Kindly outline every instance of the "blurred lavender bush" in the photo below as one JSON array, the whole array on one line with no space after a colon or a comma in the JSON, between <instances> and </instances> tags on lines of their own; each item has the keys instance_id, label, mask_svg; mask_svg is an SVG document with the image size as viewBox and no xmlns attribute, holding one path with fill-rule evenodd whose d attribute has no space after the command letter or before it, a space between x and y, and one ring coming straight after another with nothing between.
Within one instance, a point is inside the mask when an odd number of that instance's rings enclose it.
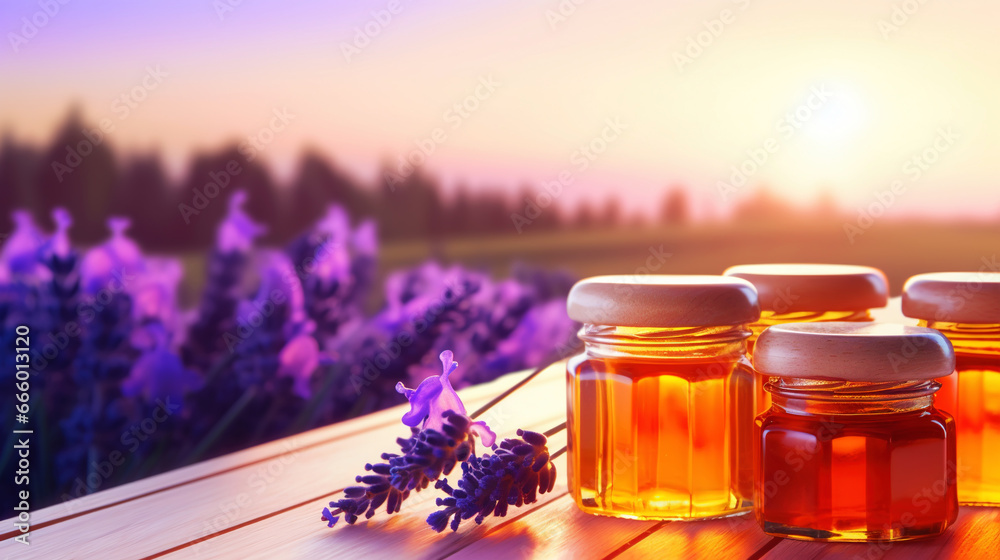
<instances>
[{"instance_id":1,"label":"blurred lavender bush","mask_svg":"<svg viewBox=\"0 0 1000 560\"><path fill-rule=\"evenodd\" d=\"M26 324L31 330L31 423L34 430L31 493L35 507L79 497L114 485L315 427L401 403L395 384L415 385L439 371L438 354L443 347L453 349L464 365L451 380L456 388L487 381L505 373L542 365L571 346L576 327L565 315L564 299L574 280L567 275L518 266L510 279L495 282L487 274L432 262L391 274L384 283L384 306L372 315L365 310L375 285L378 245L374 223L365 221L353 227L345 210L333 205L321 220L283 250L259 248L255 242L266 230L243 211L244 193L234 193L208 260L207 281L199 304L192 310L178 308L177 291L184 270L176 259L146 256L127 234L128 220L109 219L110 238L87 251L72 246L67 235L73 221L66 211L55 210L56 231L41 233L26 212L14 212L15 230L0 250L0 383L14 385L14 328ZM4 477L13 476L15 460L9 440L2 455ZM3 410L13 411L12 391L4 391ZM12 496L3 495L4 513L13 515ZM13 427L13 412L5 420L8 435Z\"/></svg>"}]
</instances>

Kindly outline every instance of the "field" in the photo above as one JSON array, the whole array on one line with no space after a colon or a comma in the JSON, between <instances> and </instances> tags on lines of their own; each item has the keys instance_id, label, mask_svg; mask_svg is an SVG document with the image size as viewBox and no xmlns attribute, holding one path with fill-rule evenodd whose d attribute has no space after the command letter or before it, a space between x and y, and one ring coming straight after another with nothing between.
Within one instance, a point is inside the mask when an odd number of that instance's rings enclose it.
<instances>
[{"instance_id":1,"label":"field","mask_svg":"<svg viewBox=\"0 0 1000 560\"><path fill-rule=\"evenodd\" d=\"M565 232L503 237L475 238L438 243L414 242L385 246L381 257L383 270L415 264L430 256L485 268L500 276L508 272L511 263L519 261L545 267L564 268L581 277L598 274L673 273L719 274L730 265L757 262L827 262L875 266L886 272L892 292L898 295L906 278L917 273L948 270L978 270L985 265L994 271L1000 271L1000 227L983 224L906 223L877 224L850 243L840 221L814 224L781 225L751 224L722 227L717 225ZM661 251L669 256L659 257Z\"/></svg>"},{"instance_id":2,"label":"field","mask_svg":"<svg viewBox=\"0 0 1000 560\"><path fill-rule=\"evenodd\" d=\"M514 235L382 243L380 250L380 277L394 270L419 264L429 258L487 270L499 278L507 275L516 262L554 269L564 269L579 277L601 274L640 274L645 273L718 274L730 265L757 262L821 262L868 265L882 269L889 276L891 294L898 295L907 277L923 272L954 270L971 271L1000 271L1000 225L977 223L906 222L877 223L850 242L840 220L773 224L762 223L696 224L690 226L622 228L609 230L567 231ZM204 278L205 256L192 254L184 256L186 274L181 298L187 305L196 301Z\"/></svg>"}]
</instances>

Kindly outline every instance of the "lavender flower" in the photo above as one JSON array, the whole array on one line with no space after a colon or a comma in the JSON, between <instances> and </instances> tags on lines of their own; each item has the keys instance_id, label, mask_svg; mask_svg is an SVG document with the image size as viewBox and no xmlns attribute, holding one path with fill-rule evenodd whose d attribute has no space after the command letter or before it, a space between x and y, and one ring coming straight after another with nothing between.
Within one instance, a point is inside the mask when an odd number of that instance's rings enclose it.
<instances>
[{"instance_id":1,"label":"lavender flower","mask_svg":"<svg viewBox=\"0 0 1000 560\"><path fill-rule=\"evenodd\" d=\"M320 364L329 361L321 351L315 338L307 334L303 334L293 338L286 343L279 354L279 376L292 379L294 383L293 389L297 395L304 399L308 399L312 392L310 381L312 374Z\"/></svg>"},{"instance_id":2,"label":"lavender flower","mask_svg":"<svg viewBox=\"0 0 1000 560\"><path fill-rule=\"evenodd\" d=\"M246 253L252 249L255 239L266 232L266 227L255 222L243 209L247 196L246 192L241 190L233 193L228 202L228 213L217 232L216 247L222 253Z\"/></svg>"},{"instance_id":3,"label":"lavender flower","mask_svg":"<svg viewBox=\"0 0 1000 560\"><path fill-rule=\"evenodd\" d=\"M488 516L505 517L509 506L519 507L537 501L537 495L552 491L556 477L556 468L550 461L546 436L537 432L517 430L518 438L506 438L499 446L493 445L494 453L472 458L462 464L463 475L455 488L451 487L446 479L439 480L434 486L448 494L449 498L437 498L437 505L445 507L427 517L427 522L436 532L441 532L449 525L456 532L461 521L473 518L478 525Z\"/></svg>"},{"instance_id":4,"label":"lavender flower","mask_svg":"<svg viewBox=\"0 0 1000 560\"><path fill-rule=\"evenodd\" d=\"M44 237L35 224L28 212L19 210L12 213L15 228L13 234L6 240L0 253L0 284L4 284L15 280L32 282L43 279L47 272L40 260L40 251L44 241Z\"/></svg>"},{"instance_id":5,"label":"lavender flower","mask_svg":"<svg viewBox=\"0 0 1000 560\"><path fill-rule=\"evenodd\" d=\"M124 234L131 222L126 218L113 217L108 220L108 226L113 234L109 240L88 252L81 263L81 277L84 289L89 295L110 288L115 280L121 284L116 291L129 287L124 279L143 272L144 262L141 252L136 244Z\"/></svg>"},{"instance_id":6,"label":"lavender flower","mask_svg":"<svg viewBox=\"0 0 1000 560\"><path fill-rule=\"evenodd\" d=\"M450 473L456 464L466 461L474 452L474 436L479 436L484 444L492 446L496 435L482 422L474 422L466 415L464 406L447 378L457 366L450 351L443 351L440 356L444 368L441 376L432 376L424 380L416 390L398 386L397 390L405 395L411 404L411 409L403 418L403 422L411 427L411 438L397 438L402 454L382 453L383 463L366 464L365 470L373 474L357 476L355 481L363 485L346 488L342 499L330 502L330 507L323 510L322 518L332 528L339 519L338 513L344 513L345 522L352 525L362 517L371 518L384 503L388 514L399 512L401 503L414 491L425 489L433 481Z\"/></svg>"},{"instance_id":7,"label":"lavender flower","mask_svg":"<svg viewBox=\"0 0 1000 560\"><path fill-rule=\"evenodd\" d=\"M256 238L263 233L264 228L254 222L241 208L246 196L244 192L238 190L229 200L228 214L219 228L215 249L209 261L209 277L197 314L197 318L190 328L182 352L185 363L207 373L225 353L224 333L232 331L235 325L236 309L240 296L238 290L248 262L248 254Z\"/></svg>"},{"instance_id":8,"label":"lavender flower","mask_svg":"<svg viewBox=\"0 0 1000 560\"><path fill-rule=\"evenodd\" d=\"M345 325L360 322L364 302L373 283L376 265L377 242L373 223L365 222L352 232L349 219L343 208L335 205L329 207L326 214L313 230L301 236L290 245L288 253L297 265L296 271L302 285L306 311L317 327L315 334L322 348L328 348Z\"/></svg>"},{"instance_id":9,"label":"lavender flower","mask_svg":"<svg viewBox=\"0 0 1000 560\"><path fill-rule=\"evenodd\" d=\"M458 367L458 363L453 361L453 352L445 349L440 356L444 372L439 376L429 376L415 390L406 388L401 382L396 385L397 392L404 394L411 404L411 410L402 417L402 422L406 425L413 427L421 423L423 429L443 430L448 411L456 413L463 417L468 418L464 405L452 386L449 377ZM497 435L490 430L484 421L470 422L467 428L472 434L479 436L484 445L492 446Z\"/></svg>"},{"instance_id":10,"label":"lavender flower","mask_svg":"<svg viewBox=\"0 0 1000 560\"><path fill-rule=\"evenodd\" d=\"M194 372L185 367L179 357L173 352L161 345L147 350L134 362L130 369L128 378L122 383L122 392L127 397L133 398L140 397L143 402L150 403L159 397L181 402L189 392L199 389L203 380Z\"/></svg>"}]
</instances>

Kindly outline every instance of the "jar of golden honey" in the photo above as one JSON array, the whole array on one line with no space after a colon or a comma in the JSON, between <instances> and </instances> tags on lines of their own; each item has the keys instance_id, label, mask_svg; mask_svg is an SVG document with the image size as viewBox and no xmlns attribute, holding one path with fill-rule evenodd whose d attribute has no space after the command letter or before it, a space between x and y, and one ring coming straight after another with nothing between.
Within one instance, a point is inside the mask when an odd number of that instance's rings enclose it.
<instances>
[{"instance_id":1,"label":"jar of golden honey","mask_svg":"<svg viewBox=\"0 0 1000 560\"><path fill-rule=\"evenodd\" d=\"M570 490L580 509L590 513L637 519L683 519L720 517L748 510L752 491L752 371L745 355L745 341L751 335L748 325L760 317L756 291L746 280L718 276L650 275L593 277L575 284L568 297L568 316L584 324L579 334L585 351L569 360L567 369L568 445L568 477Z\"/></svg>"},{"instance_id":2,"label":"jar of golden honey","mask_svg":"<svg viewBox=\"0 0 1000 560\"><path fill-rule=\"evenodd\" d=\"M742 278L752 283L758 291L762 311L760 320L751 325L752 335L748 341L748 354L752 355L756 338L769 326L788 323L845 321L856 322L872 322L871 310L886 306L888 299L888 282L883 272L875 268L863 266L828 264L754 264L729 267L723 275ZM759 375L755 379L755 408L758 414L770 407L770 395L763 389L767 379Z\"/></svg>"},{"instance_id":3,"label":"jar of golden honey","mask_svg":"<svg viewBox=\"0 0 1000 560\"><path fill-rule=\"evenodd\" d=\"M960 504L1000 506L1000 273L945 273L923 274L912 277L905 283L901 308L906 316L919 319L921 325L937 329L951 340L956 354L956 375L941 379L942 389L940 393L950 404L948 410L955 416L957 433L958 492Z\"/></svg>"},{"instance_id":4,"label":"jar of golden honey","mask_svg":"<svg viewBox=\"0 0 1000 560\"><path fill-rule=\"evenodd\" d=\"M895 541L939 534L957 518L955 420L934 406L934 394L940 384L935 380L951 373L955 357L948 339L934 329L897 324L831 322L772 325L760 335L752 360L757 370L771 376L766 388L773 395L771 408L756 418L754 512L764 532L775 536L822 541Z\"/></svg>"}]
</instances>

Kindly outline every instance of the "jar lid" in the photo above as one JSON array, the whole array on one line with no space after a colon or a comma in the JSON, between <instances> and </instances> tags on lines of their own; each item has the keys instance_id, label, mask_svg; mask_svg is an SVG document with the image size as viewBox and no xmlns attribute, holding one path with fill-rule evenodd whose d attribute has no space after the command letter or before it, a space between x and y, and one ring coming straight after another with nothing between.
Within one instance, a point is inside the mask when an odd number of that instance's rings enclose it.
<instances>
[{"instance_id":1,"label":"jar lid","mask_svg":"<svg viewBox=\"0 0 1000 560\"><path fill-rule=\"evenodd\" d=\"M772 326L764 330L756 342L752 358L755 369L763 375L793 378L871 382L928 380L950 375L955 367L954 352L948 339L936 329L889 323L855 322L827 322L823 323L792 323Z\"/></svg>"},{"instance_id":2,"label":"jar lid","mask_svg":"<svg viewBox=\"0 0 1000 560\"><path fill-rule=\"evenodd\" d=\"M575 284L569 293L567 307L570 318L588 324L635 327L683 327L739 325L758 321L760 314L756 291L750 283L741 279L706 275L610 275L587 278Z\"/></svg>"},{"instance_id":3,"label":"jar lid","mask_svg":"<svg viewBox=\"0 0 1000 560\"><path fill-rule=\"evenodd\" d=\"M907 280L903 288L902 303L903 314L909 317L927 320L958 323L1000 324L1000 273L990 272L943 272L917 275Z\"/></svg>"},{"instance_id":4,"label":"jar lid","mask_svg":"<svg viewBox=\"0 0 1000 560\"><path fill-rule=\"evenodd\" d=\"M742 278L752 283L757 289L762 309L779 313L835 311L858 311L884 307L888 300L888 282L883 272L875 268L865 266L828 264L776 264L736 265L727 269L723 275Z\"/></svg>"}]
</instances>

